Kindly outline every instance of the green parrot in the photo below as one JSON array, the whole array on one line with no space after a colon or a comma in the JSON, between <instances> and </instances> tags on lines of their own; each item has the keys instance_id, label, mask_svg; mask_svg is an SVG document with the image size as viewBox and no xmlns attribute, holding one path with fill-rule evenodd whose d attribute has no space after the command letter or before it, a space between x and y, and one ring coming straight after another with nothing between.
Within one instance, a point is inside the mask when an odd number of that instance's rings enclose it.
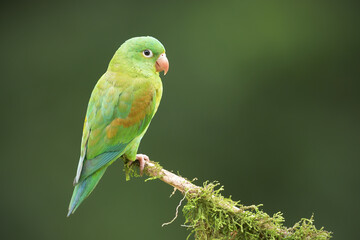
<instances>
[{"instance_id":1,"label":"green parrot","mask_svg":"<svg viewBox=\"0 0 360 240\"><path fill-rule=\"evenodd\" d=\"M145 155L137 153L140 142L158 108L162 95L162 83L158 73L162 71L166 74L169 67L169 63L166 57L164 46L156 39L152 37L136 37L128 40L121 45L111 60L107 70L97 83L90 98L84 123L81 145L80 158L74 182L74 188L67 215L69 217L90 194L96 186L107 169L116 159L123 157L131 163L137 159L140 163L140 174L142 174L145 163L149 158Z\"/></svg>"}]
</instances>

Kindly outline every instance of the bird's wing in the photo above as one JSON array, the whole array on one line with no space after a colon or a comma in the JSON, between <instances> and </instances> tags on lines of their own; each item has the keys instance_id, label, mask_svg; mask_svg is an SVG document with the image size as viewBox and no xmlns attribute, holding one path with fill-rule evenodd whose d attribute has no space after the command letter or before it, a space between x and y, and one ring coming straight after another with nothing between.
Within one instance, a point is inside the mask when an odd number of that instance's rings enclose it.
<instances>
[{"instance_id":1,"label":"bird's wing","mask_svg":"<svg viewBox=\"0 0 360 240\"><path fill-rule=\"evenodd\" d=\"M109 164L123 154L125 149L130 142L144 131L149 124L155 112L156 98L156 91L149 81L134 80L128 81L124 81L117 86L101 79L95 88L90 99L84 125L81 149L81 154L76 177L74 183L75 184L89 176L107 164Z\"/></svg>"}]
</instances>

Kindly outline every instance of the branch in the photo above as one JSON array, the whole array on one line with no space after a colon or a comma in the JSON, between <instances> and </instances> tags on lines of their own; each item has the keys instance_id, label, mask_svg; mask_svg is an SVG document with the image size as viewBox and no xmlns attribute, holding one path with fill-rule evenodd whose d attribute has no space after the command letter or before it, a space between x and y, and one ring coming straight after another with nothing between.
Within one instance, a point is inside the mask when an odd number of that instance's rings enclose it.
<instances>
[{"instance_id":1,"label":"branch","mask_svg":"<svg viewBox=\"0 0 360 240\"><path fill-rule=\"evenodd\" d=\"M284 227L282 223L285 221L280 212L271 217L267 214L258 208L262 205L256 206L244 206L230 199L223 197L220 193L223 189L222 187L215 189L220 184L204 182L203 187L196 186L188 180L164 169L159 164L150 161L145 163L145 173L153 179L158 179L172 186L184 194L186 193L187 204L183 207L183 211L185 218L185 222L192 230L189 236L194 233L196 239L211 239L215 238L220 239L331 239L331 233L322 229L316 229L313 223L313 216L309 219L303 219L290 228Z\"/></svg>"},{"instance_id":2,"label":"branch","mask_svg":"<svg viewBox=\"0 0 360 240\"><path fill-rule=\"evenodd\" d=\"M183 194L187 191L189 191L189 193L198 194L201 192L202 188L193 184L189 181L175 174L164 169L158 165L155 164L151 162L146 162L145 167L146 165L145 172L150 176L156 178L158 178L164 182L172 186L178 190ZM222 207L228 210L230 210L236 212L241 211L241 209L237 208L238 207L228 205L221 202L220 199L216 199L216 196L213 196L214 199L218 201L221 206Z\"/></svg>"},{"instance_id":3,"label":"branch","mask_svg":"<svg viewBox=\"0 0 360 240\"><path fill-rule=\"evenodd\" d=\"M151 162L145 162L145 173L154 178L158 178L164 182L172 186L181 192L184 193L188 190L192 192L196 192L200 190L201 188L193 184L189 181L179 176L164 169L160 166Z\"/></svg>"}]
</instances>

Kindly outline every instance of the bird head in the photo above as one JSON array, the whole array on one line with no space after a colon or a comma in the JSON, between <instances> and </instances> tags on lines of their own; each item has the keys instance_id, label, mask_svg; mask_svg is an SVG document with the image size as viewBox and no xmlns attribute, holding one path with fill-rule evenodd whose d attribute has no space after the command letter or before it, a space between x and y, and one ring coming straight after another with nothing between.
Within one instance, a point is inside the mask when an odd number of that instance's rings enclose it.
<instances>
[{"instance_id":1,"label":"bird head","mask_svg":"<svg viewBox=\"0 0 360 240\"><path fill-rule=\"evenodd\" d=\"M165 49L161 42L154 38L149 36L147 37L138 37L132 38L123 43L117 51L114 56L109 65L109 69L112 71L118 71L129 74L136 75L152 76L153 74L157 74L162 71L166 74L169 68L169 63L165 53Z\"/></svg>"}]
</instances>

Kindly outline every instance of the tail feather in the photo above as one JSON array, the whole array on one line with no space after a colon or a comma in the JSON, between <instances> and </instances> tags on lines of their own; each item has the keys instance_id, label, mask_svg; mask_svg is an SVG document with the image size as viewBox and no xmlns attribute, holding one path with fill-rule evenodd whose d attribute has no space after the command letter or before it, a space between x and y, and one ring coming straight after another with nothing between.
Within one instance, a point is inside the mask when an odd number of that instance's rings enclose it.
<instances>
[{"instance_id":1,"label":"tail feather","mask_svg":"<svg viewBox=\"0 0 360 240\"><path fill-rule=\"evenodd\" d=\"M105 172L107 168L107 166L105 166L83 180L78 183L75 187L73 193L69 206L69 208L67 216L69 217L79 206L90 194L96 186Z\"/></svg>"}]
</instances>

